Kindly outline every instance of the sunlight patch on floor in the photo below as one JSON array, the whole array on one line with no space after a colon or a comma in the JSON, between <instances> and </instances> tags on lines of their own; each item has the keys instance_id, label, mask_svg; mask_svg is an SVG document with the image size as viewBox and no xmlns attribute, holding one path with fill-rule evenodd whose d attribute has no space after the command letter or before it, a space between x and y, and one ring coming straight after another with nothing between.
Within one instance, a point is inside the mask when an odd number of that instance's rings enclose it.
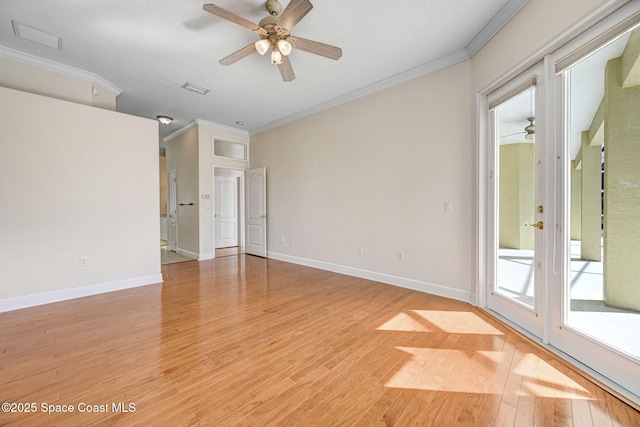
<instances>
[{"instance_id":1,"label":"sunlight patch on floor","mask_svg":"<svg viewBox=\"0 0 640 427\"><path fill-rule=\"evenodd\" d=\"M468 312L436 311L428 310L411 310L425 321L433 325L441 331L449 333L466 334L500 335L504 335L503 333L481 317L474 313Z\"/></svg>"},{"instance_id":2,"label":"sunlight patch on floor","mask_svg":"<svg viewBox=\"0 0 640 427\"><path fill-rule=\"evenodd\" d=\"M406 313L401 312L377 328L377 330L395 331L418 332L434 332L438 329L431 328L426 324Z\"/></svg>"},{"instance_id":3,"label":"sunlight patch on floor","mask_svg":"<svg viewBox=\"0 0 640 427\"><path fill-rule=\"evenodd\" d=\"M376 329L380 330L395 331L418 332L441 332L463 334L496 335L503 336L503 333L481 317L474 313L466 312L426 310L409 310L411 311L399 313Z\"/></svg>"},{"instance_id":4,"label":"sunlight patch on floor","mask_svg":"<svg viewBox=\"0 0 640 427\"><path fill-rule=\"evenodd\" d=\"M514 356L515 370L505 378L500 378L500 369L496 369L497 365L510 363L505 352L487 351L473 351L404 347L394 347L411 356L411 360L407 361L384 385L389 388L395 388L472 393L570 399L592 400L591 395L585 388L550 365L535 354L527 353Z\"/></svg>"}]
</instances>

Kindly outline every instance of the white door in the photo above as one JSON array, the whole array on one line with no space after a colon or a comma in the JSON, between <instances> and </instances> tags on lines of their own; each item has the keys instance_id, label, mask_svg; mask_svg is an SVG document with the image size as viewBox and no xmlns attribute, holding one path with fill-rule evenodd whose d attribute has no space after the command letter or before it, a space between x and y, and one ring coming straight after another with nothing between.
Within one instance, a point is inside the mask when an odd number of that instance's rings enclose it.
<instances>
[{"instance_id":1,"label":"white door","mask_svg":"<svg viewBox=\"0 0 640 427\"><path fill-rule=\"evenodd\" d=\"M487 307L498 314L542 339L544 309L541 289L544 281L543 248L543 197L542 186L544 170L541 121L536 113L536 102L540 97L542 65L534 67L488 96L489 114L490 146L487 165L488 175L488 250Z\"/></svg>"},{"instance_id":2,"label":"white door","mask_svg":"<svg viewBox=\"0 0 640 427\"><path fill-rule=\"evenodd\" d=\"M170 171L168 175L169 188L168 195L168 213L169 217L168 222L168 242L167 249L175 252L177 249L177 187L176 171Z\"/></svg>"},{"instance_id":3,"label":"white door","mask_svg":"<svg viewBox=\"0 0 640 427\"><path fill-rule=\"evenodd\" d=\"M214 179L215 187L214 216L215 238L215 248L235 247L239 245L239 232L238 234L239 220L238 177L221 175L215 175Z\"/></svg>"},{"instance_id":4,"label":"white door","mask_svg":"<svg viewBox=\"0 0 640 427\"><path fill-rule=\"evenodd\" d=\"M246 253L257 256L266 257L267 251L266 243L267 237L266 206L266 168L262 167L245 171L246 199Z\"/></svg>"}]
</instances>

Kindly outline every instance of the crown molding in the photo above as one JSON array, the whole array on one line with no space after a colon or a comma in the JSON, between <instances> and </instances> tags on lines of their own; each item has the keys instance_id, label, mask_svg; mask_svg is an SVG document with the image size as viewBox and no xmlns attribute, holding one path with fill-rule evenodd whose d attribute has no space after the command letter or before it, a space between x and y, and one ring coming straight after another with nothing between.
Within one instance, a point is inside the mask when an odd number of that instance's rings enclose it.
<instances>
[{"instance_id":1,"label":"crown molding","mask_svg":"<svg viewBox=\"0 0 640 427\"><path fill-rule=\"evenodd\" d=\"M249 132L246 130L236 128L204 120L200 119L193 120L200 126L232 133L245 136L249 136Z\"/></svg>"},{"instance_id":2,"label":"crown molding","mask_svg":"<svg viewBox=\"0 0 640 427\"><path fill-rule=\"evenodd\" d=\"M192 129L196 127L197 123L193 120L192 122L172 133L166 137L165 137L161 140L166 143L174 139Z\"/></svg>"},{"instance_id":3,"label":"crown molding","mask_svg":"<svg viewBox=\"0 0 640 427\"><path fill-rule=\"evenodd\" d=\"M30 65L62 74L89 82L93 85L102 88L113 96L117 97L124 91L101 77L93 73L72 67L39 57L19 51L2 46L0 46L0 57Z\"/></svg>"},{"instance_id":4,"label":"crown molding","mask_svg":"<svg viewBox=\"0 0 640 427\"><path fill-rule=\"evenodd\" d=\"M238 135L249 136L249 132L235 128L208 121L200 119L194 119L193 121L164 138L162 140L166 143L192 129L197 126L205 127L209 128L237 134Z\"/></svg>"},{"instance_id":5,"label":"crown molding","mask_svg":"<svg viewBox=\"0 0 640 427\"><path fill-rule=\"evenodd\" d=\"M518 13L530 0L510 0L489 22L471 41L465 48L470 58L474 55Z\"/></svg>"},{"instance_id":6,"label":"crown molding","mask_svg":"<svg viewBox=\"0 0 640 427\"><path fill-rule=\"evenodd\" d=\"M464 49L458 51L446 56L382 80L315 106L251 130L249 135L255 135L277 127L285 125L295 121L321 112L329 109L358 99L422 76L448 67L469 59L469 57Z\"/></svg>"}]
</instances>

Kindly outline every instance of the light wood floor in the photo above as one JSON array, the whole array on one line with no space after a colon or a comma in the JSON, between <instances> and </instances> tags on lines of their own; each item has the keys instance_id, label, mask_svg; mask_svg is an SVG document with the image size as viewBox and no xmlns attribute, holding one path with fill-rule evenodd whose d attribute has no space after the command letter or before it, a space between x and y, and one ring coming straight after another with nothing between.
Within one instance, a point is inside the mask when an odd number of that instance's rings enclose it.
<instances>
[{"instance_id":1,"label":"light wood floor","mask_svg":"<svg viewBox=\"0 0 640 427\"><path fill-rule=\"evenodd\" d=\"M452 426L639 426L640 414L470 305L413 291L281 262L239 255L205 262L187 262L163 266L164 284L150 286L0 314L0 402L36 403L37 413L0 413L0 425L156 425L339 426L343 425ZM75 413L41 413L42 405L74 405ZM85 405L107 405L109 413L77 412ZM114 412L113 403L134 404L135 412Z\"/></svg>"}]
</instances>

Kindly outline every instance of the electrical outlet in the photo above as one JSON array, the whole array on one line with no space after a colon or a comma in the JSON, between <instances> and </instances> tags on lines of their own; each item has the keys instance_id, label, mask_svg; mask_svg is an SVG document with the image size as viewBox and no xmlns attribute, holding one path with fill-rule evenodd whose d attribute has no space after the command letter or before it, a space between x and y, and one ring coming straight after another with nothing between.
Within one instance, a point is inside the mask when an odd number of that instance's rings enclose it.
<instances>
[{"instance_id":1,"label":"electrical outlet","mask_svg":"<svg viewBox=\"0 0 640 427\"><path fill-rule=\"evenodd\" d=\"M363 245L358 245L357 248L357 253L361 255L363 254Z\"/></svg>"},{"instance_id":2,"label":"electrical outlet","mask_svg":"<svg viewBox=\"0 0 640 427\"><path fill-rule=\"evenodd\" d=\"M285 237L286 236L282 235L280 241L280 243L284 244L285 242Z\"/></svg>"},{"instance_id":3,"label":"electrical outlet","mask_svg":"<svg viewBox=\"0 0 640 427\"><path fill-rule=\"evenodd\" d=\"M405 259L405 255L404 251L398 251L397 256L398 256L398 260L403 260Z\"/></svg>"},{"instance_id":4,"label":"electrical outlet","mask_svg":"<svg viewBox=\"0 0 640 427\"><path fill-rule=\"evenodd\" d=\"M293 243L293 238L289 238L289 244L292 245Z\"/></svg>"},{"instance_id":5,"label":"electrical outlet","mask_svg":"<svg viewBox=\"0 0 640 427\"><path fill-rule=\"evenodd\" d=\"M79 265L80 267L84 267L88 266L88 258L85 256L81 256L79 259Z\"/></svg>"}]
</instances>

